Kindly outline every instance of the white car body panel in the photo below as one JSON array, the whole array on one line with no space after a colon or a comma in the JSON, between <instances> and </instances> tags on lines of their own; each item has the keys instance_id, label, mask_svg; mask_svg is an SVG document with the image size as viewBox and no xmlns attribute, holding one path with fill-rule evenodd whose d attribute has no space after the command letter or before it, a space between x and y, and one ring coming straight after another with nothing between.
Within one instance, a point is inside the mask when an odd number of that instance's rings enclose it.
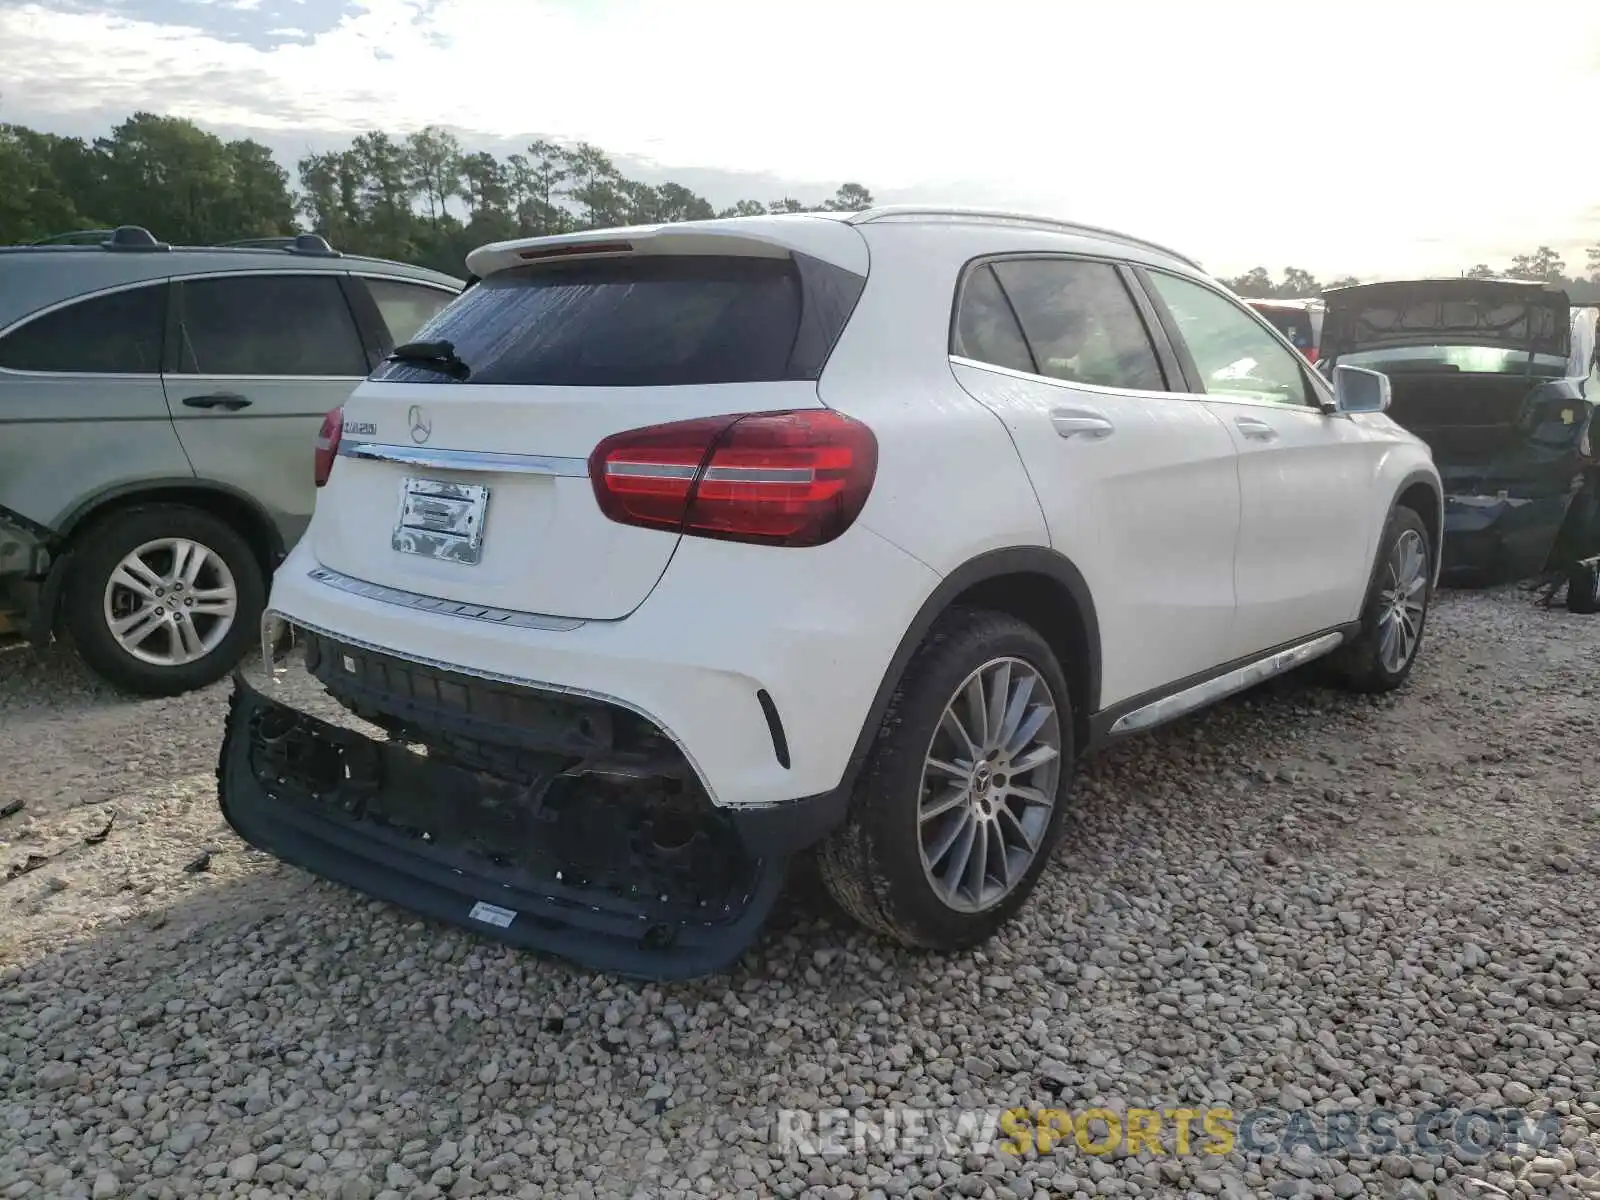
<instances>
[{"instance_id":1,"label":"white car body panel","mask_svg":"<svg viewBox=\"0 0 1600 1200\"><path fill-rule=\"evenodd\" d=\"M1240 519L1240 496L1234 447L1222 424L1190 396L1089 388L957 359L951 366L963 387L999 415L1011 432L1045 511L1052 546L1077 566L1096 601L1102 649L1101 706L1110 706L1218 665L1217 652L1228 644L1234 623L1234 559ZM1104 437L1060 436L1051 416L1068 413L1105 419L1114 430Z\"/></svg>"},{"instance_id":2,"label":"white car body panel","mask_svg":"<svg viewBox=\"0 0 1600 1200\"><path fill-rule=\"evenodd\" d=\"M644 605L625 620L583 622L575 628L531 629L427 612L349 593L312 577L319 566L312 539L303 539L275 575L270 608L310 628L413 659L478 675L609 700L651 719L678 743L716 804L762 806L828 791L838 784L874 694L906 627L938 579L928 567L859 525L832 543L803 552L685 537L669 570ZM766 688L783 716L792 768L781 767L755 694ZM872 582L865 590L845 585L851 580Z\"/></svg>"},{"instance_id":3,"label":"white car body panel","mask_svg":"<svg viewBox=\"0 0 1600 1200\"><path fill-rule=\"evenodd\" d=\"M1236 660L1357 619L1363 604L1380 530L1350 498L1373 495L1374 465L1382 449L1352 417L1268 403L1255 404L1219 395L1203 403L1232 438L1236 449L1242 514L1235 565L1238 613L1228 657Z\"/></svg>"}]
</instances>

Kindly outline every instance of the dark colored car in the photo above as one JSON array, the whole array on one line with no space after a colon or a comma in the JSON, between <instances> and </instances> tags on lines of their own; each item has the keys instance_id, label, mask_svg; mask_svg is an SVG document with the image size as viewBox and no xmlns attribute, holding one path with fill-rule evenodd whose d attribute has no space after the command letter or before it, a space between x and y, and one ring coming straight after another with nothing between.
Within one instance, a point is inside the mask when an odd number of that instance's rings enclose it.
<instances>
[{"instance_id":1,"label":"dark colored car","mask_svg":"<svg viewBox=\"0 0 1600 1200\"><path fill-rule=\"evenodd\" d=\"M1594 454L1597 406L1570 365L1572 313L1566 292L1547 284L1514 280L1450 278L1375 283L1327 290L1320 369L1330 372L1335 364L1362 366L1387 373L1393 386L1390 417L1428 442L1447 492L1442 574L1451 582L1496 582L1534 576L1593 550L1600 474Z\"/></svg>"}]
</instances>

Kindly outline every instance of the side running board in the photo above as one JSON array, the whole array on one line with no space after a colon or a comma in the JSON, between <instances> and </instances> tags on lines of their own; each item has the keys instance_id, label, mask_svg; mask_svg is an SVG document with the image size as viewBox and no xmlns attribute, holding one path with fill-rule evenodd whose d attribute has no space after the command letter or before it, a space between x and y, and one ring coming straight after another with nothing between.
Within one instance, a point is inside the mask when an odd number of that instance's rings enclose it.
<instances>
[{"instance_id":1,"label":"side running board","mask_svg":"<svg viewBox=\"0 0 1600 1200\"><path fill-rule=\"evenodd\" d=\"M1109 735L1120 735L1154 727L1301 666L1334 650L1346 639L1343 632L1335 631L1283 649L1124 714L1108 730Z\"/></svg>"}]
</instances>

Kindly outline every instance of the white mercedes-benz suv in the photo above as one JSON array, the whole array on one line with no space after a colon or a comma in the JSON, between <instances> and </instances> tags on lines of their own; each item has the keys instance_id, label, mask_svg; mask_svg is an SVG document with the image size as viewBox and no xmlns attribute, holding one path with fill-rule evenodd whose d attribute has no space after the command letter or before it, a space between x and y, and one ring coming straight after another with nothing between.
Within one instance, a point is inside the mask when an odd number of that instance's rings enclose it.
<instances>
[{"instance_id":1,"label":"white mercedes-benz suv","mask_svg":"<svg viewBox=\"0 0 1600 1200\"><path fill-rule=\"evenodd\" d=\"M1415 662L1440 563L1441 483L1426 446L1388 419L1384 376L1342 367L1327 382L1263 319L1184 257L1137 238L1060 221L1008 214L900 207L612 229L486 245L468 256L475 281L330 414L317 448L318 503L308 532L276 573L262 633L266 672L238 675L218 774L223 811L244 839L301 867L419 911L602 969L666 979L722 969L754 939L797 852L813 852L838 903L866 926L910 945L951 950L984 940L1026 900L1059 837L1077 763L1087 752L1322 656L1357 689L1398 688Z\"/></svg>"}]
</instances>

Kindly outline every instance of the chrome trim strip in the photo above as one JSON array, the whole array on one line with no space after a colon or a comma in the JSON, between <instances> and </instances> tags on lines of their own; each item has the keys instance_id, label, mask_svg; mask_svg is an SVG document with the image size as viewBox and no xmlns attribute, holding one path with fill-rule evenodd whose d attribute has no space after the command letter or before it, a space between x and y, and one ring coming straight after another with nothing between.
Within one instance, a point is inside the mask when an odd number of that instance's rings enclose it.
<instances>
[{"instance_id":1,"label":"chrome trim strip","mask_svg":"<svg viewBox=\"0 0 1600 1200\"><path fill-rule=\"evenodd\" d=\"M337 454L342 457L398 463L410 466L447 470L517 473L567 478L587 478L589 462L582 458L455 450L363 442L341 442Z\"/></svg>"},{"instance_id":2,"label":"chrome trim strip","mask_svg":"<svg viewBox=\"0 0 1600 1200\"><path fill-rule=\"evenodd\" d=\"M373 652L401 659L418 665L554 695L572 696L610 704L634 713L653 725L670 739L683 756L713 804L723 807L693 755L674 731L650 712L619 697L576 687L555 685L521 677L483 670L403 652L326 628L270 608L263 616L263 642L267 636L267 621L280 622L291 631L299 629ZM281 684L286 681L287 666L269 672L267 684L282 694ZM273 624L274 634L281 633L281 626Z\"/></svg>"},{"instance_id":3,"label":"chrome trim strip","mask_svg":"<svg viewBox=\"0 0 1600 1200\"><path fill-rule=\"evenodd\" d=\"M1129 712L1115 721L1108 732L1113 735L1151 728L1305 664L1334 650L1346 639L1343 632L1334 631L1274 653L1229 672Z\"/></svg>"},{"instance_id":4,"label":"chrome trim strip","mask_svg":"<svg viewBox=\"0 0 1600 1200\"><path fill-rule=\"evenodd\" d=\"M565 633L588 623L582 619L563 618L430 597L417 593L367 582L318 566L307 572L309 578L346 593L381 602L434 614L482 621L503 626Z\"/></svg>"},{"instance_id":5,"label":"chrome trim strip","mask_svg":"<svg viewBox=\"0 0 1600 1200\"><path fill-rule=\"evenodd\" d=\"M984 362L949 353L948 360L951 364L1029 382L1040 383L1066 390L1114 396L1129 396L1190 402L1203 401L1212 398L1202 393L1140 390L1085 383L1061 379Z\"/></svg>"}]
</instances>

